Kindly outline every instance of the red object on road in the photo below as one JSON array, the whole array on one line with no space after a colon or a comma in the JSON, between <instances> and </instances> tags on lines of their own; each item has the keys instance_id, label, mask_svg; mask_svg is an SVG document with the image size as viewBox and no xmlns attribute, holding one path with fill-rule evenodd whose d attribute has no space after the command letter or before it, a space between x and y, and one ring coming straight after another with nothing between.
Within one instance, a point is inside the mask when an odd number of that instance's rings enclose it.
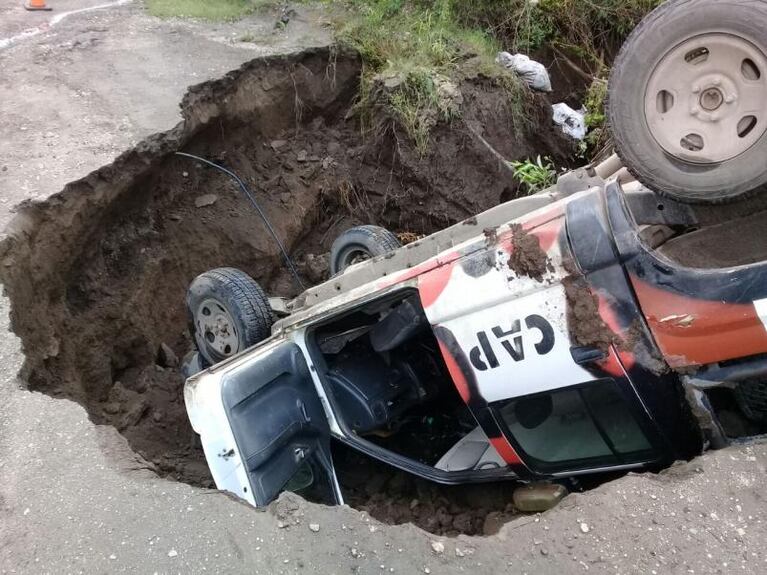
<instances>
[{"instance_id":1,"label":"red object on road","mask_svg":"<svg viewBox=\"0 0 767 575\"><path fill-rule=\"evenodd\" d=\"M45 0L30 0L24 3L24 9L31 11L49 11L53 9L47 6Z\"/></svg>"}]
</instances>

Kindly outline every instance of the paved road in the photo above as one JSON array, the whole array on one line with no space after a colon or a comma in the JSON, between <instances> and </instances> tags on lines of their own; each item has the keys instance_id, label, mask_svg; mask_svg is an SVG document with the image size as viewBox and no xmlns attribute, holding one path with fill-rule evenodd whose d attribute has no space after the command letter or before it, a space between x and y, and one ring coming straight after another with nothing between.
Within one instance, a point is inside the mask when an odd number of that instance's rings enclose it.
<instances>
[{"instance_id":1,"label":"paved road","mask_svg":"<svg viewBox=\"0 0 767 575\"><path fill-rule=\"evenodd\" d=\"M412 527L386 527L351 509L324 509L287 496L266 512L258 512L224 495L161 479L143 467L114 428L93 425L79 404L26 391L16 376L23 360L18 340L3 328L0 345L0 570L4 573L296 573L581 573L765 573L763 543L767 538L762 490L767 459L767 446L759 444L718 452L659 476L630 476L589 493L568 498L560 508L540 517L526 517L506 526L497 538L441 540ZM271 15L224 25L160 21L146 16L136 3L113 9L73 15L52 28L0 50L0 226L11 218L11 206L24 199L45 197L101 165L148 134L172 127L179 119L177 105L187 85L217 76L256 55L329 41L315 11L293 21L286 32L275 32ZM52 18L52 14L26 14L15 0L0 0L0 39ZM58 12L99 4L88 0L48 0ZM8 328L8 301L0 298L0 324ZM246 31L257 38L253 43L236 42ZM309 529L309 523L320 524L319 533Z\"/></svg>"}]
</instances>

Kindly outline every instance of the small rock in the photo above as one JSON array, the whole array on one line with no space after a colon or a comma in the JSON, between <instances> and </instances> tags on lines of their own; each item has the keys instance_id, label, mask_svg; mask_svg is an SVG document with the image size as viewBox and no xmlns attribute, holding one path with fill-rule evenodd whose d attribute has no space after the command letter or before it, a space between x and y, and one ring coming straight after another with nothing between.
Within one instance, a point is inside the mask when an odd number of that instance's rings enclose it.
<instances>
[{"instance_id":1,"label":"small rock","mask_svg":"<svg viewBox=\"0 0 767 575\"><path fill-rule=\"evenodd\" d=\"M332 157L328 156L322 160L322 167L325 171L326 170L335 165L335 161Z\"/></svg>"},{"instance_id":2,"label":"small rock","mask_svg":"<svg viewBox=\"0 0 767 575\"><path fill-rule=\"evenodd\" d=\"M465 553L460 549L457 546L455 549L455 555L458 557L465 557Z\"/></svg>"},{"instance_id":3,"label":"small rock","mask_svg":"<svg viewBox=\"0 0 767 575\"><path fill-rule=\"evenodd\" d=\"M287 144L287 140L273 140L270 145L272 149L276 152Z\"/></svg>"},{"instance_id":4,"label":"small rock","mask_svg":"<svg viewBox=\"0 0 767 575\"><path fill-rule=\"evenodd\" d=\"M195 206L199 208L212 205L218 200L218 196L214 194L203 194L205 195L199 196L195 199Z\"/></svg>"},{"instance_id":5,"label":"small rock","mask_svg":"<svg viewBox=\"0 0 767 575\"><path fill-rule=\"evenodd\" d=\"M186 178L190 175L189 174L187 171L183 171L185 172L182 172L182 176L185 178Z\"/></svg>"},{"instance_id":6,"label":"small rock","mask_svg":"<svg viewBox=\"0 0 767 575\"><path fill-rule=\"evenodd\" d=\"M104 411L109 414L113 415L118 413L120 410L120 404L116 402L110 402L104 405Z\"/></svg>"},{"instance_id":7,"label":"small rock","mask_svg":"<svg viewBox=\"0 0 767 575\"><path fill-rule=\"evenodd\" d=\"M158 361L159 365L163 367L170 368L176 367L180 364L178 358L171 348L164 342L160 344L158 352Z\"/></svg>"},{"instance_id":8,"label":"small rock","mask_svg":"<svg viewBox=\"0 0 767 575\"><path fill-rule=\"evenodd\" d=\"M411 500L409 507L412 511L413 510L420 504L420 501L417 499L412 499L414 500Z\"/></svg>"},{"instance_id":9,"label":"small rock","mask_svg":"<svg viewBox=\"0 0 767 575\"><path fill-rule=\"evenodd\" d=\"M178 552L174 549L172 549L167 553L168 557L172 558L178 556Z\"/></svg>"},{"instance_id":10,"label":"small rock","mask_svg":"<svg viewBox=\"0 0 767 575\"><path fill-rule=\"evenodd\" d=\"M172 214L168 216L170 220L175 221L180 221L182 218L182 216L178 214Z\"/></svg>"},{"instance_id":11,"label":"small rock","mask_svg":"<svg viewBox=\"0 0 767 575\"><path fill-rule=\"evenodd\" d=\"M587 523L583 522L581 523L580 524L580 528L581 532L586 533L587 533L591 530L590 529Z\"/></svg>"},{"instance_id":12,"label":"small rock","mask_svg":"<svg viewBox=\"0 0 767 575\"><path fill-rule=\"evenodd\" d=\"M520 511L528 513L539 513L550 509L556 506L567 494L567 490L563 486L556 484L536 483L516 488L513 494L513 498L514 506Z\"/></svg>"},{"instance_id":13,"label":"small rock","mask_svg":"<svg viewBox=\"0 0 767 575\"><path fill-rule=\"evenodd\" d=\"M357 558L359 557L359 551L355 548L351 548L350 552L352 556L352 557Z\"/></svg>"},{"instance_id":14,"label":"small rock","mask_svg":"<svg viewBox=\"0 0 767 575\"><path fill-rule=\"evenodd\" d=\"M117 558L115 554L110 554L109 559L111 560L115 560Z\"/></svg>"},{"instance_id":15,"label":"small rock","mask_svg":"<svg viewBox=\"0 0 767 575\"><path fill-rule=\"evenodd\" d=\"M298 162L306 162L307 160L308 155L306 150L302 150L297 153L297 154L296 158Z\"/></svg>"},{"instance_id":16,"label":"small rock","mask_svg":"<svg viewBox=\"0 0 767 575\"><path fill-rule=\"evenodd\" d=\"M427 567L424 568L424 573L428 575L431 573L431 570Z\"/></svg>"},{"instance_id":17,"label":"small rock","mask_svg":"<svg viewBox=\"0 0 767 575\"><path fill-rule=\"evenodd\" d=\"M540 551L541 555L546 556L548 555L548 551L544 548L541 548Z\"/></svg>"},{"instance_id":18,"label":"small rock","mask_svg":"<svg viewBox=\"0 0 767 575\"><path fill-rule=\"evenodd\" d=\"M152 416L155 423L159 423L162 421L163 417L162 412L158 411L154 411Z\"/></svg>"},{"instance_id":19,"label":"small rock","mask_svg":"<svg viewBox=\"0 0 767 575\"><path fill-rule=\"evenodd\" d=\"M431 541L431 546L434 552L438 554L442 554L443 553L445 548L443 543L439 541Z\"/></svg>"},{"instance_id":20,"label":"small rock","mask_svg":"<svg viewBox=\"0 0 767 575\"><path fill-rule=\"evenodd\" d=\"M320 528L320 525L315 523L310 523L309 525L309 529L313 532L319 532Z\"/></svg>"}]
</instances>

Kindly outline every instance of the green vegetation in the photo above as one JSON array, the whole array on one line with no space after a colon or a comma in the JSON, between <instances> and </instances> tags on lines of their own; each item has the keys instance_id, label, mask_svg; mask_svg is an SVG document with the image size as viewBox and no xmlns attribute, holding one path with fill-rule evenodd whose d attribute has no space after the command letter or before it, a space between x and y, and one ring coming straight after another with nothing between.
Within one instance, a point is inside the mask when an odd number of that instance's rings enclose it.
<instances>
[{"instance_id":1,"label":"green vegetation","mask_svg":"<svg viewBox=\"0 0 767 575\"><path fill-rule=\"evenodd\" d=\"M541 0L537 4L527 0L474 0L467 2L454 0L455 12L458 19L467 26L483 30L500 39L508 47L528 54L547 47L560 54L583 61L594 72L606 62L613 51L648 12L660 4L663 0Z\"/></svg>"},{"instance_id":2,"label":"green vegetation","mask_svg":"<svg viewBox=\"0 0 767 575\"><path fill-rule=\"evenodd\" d=\"M493 63L501 45L489 34L464 27L454 14L454 0L368 0L354 5L352 18L338 26L337 35L340 41L357 49L362 56L365 66L360 97L360 107L363 111L372 104L372 93L376 88L374 78L387 78L388 103L420 154L425 154L428 149L431 130L439 120L450 120L460 115L459 105L451 98L450 81L457 76L460 62L468 58L475 59L478 72L495 82L506 91L512 113L523 115L526 91L517 77Z\"/></svg>"},{"instance_id":3,"label":"green vegetation","mask_svg":"<svg viewBox=\"0 0 767 575\"><path fill-rule=\"evenodd\" d=\"M179 17L199 18L214 21L236 20L259 9L277 6L280 3L276 0L146 0L147 9L152 15L163 18Z\"/></svg>"},{"instance_id":4,"label":"green vegetation","mask_svg":"<svg viewBox=\"0 0 767 575\"><path fill-rule=\"evenodd\" d=\"M608 131L606 124L606 112L605 107L607 102L608 88L608 83L606 79L600 78L596 78L592 82L587 91L584 103L587 113L585 117L585 123L589 131L585 142L588 150L597 151L606 145L609 138Z\"/></svg>"},{"instance_id":5,"label":"green vegetation","mask_svg":"<svg viewBox=\"0 0 767 575\"><path fill-rule=\"evenodd\" d=\"M354 14L351 19L339 24L337 33L340 40L351 45L361 53L366 66L360 100L363 109L369 102L376 74L397 75L404 79L389 98L389 103L421 154L428 150L429 134L442 112L434 84L435 76L454 77L461 61L473 54L476 58L475 67L484 75L506 90L515 128L519 133L528 121L529 112L526 106L530 95L515 75L504 71L493 62L500 47L533 55L540 50L548 51L548 58L556 58L591 87L586 104L589 114L587 121L593 132L585 146L591 151L604 144L607 139L604 123L604 102L606 87L601 79L607 76L608 64L626 36L644 15L659 4L662 0L541 0L537 3L530 0L365 0L346 4Z\"/></svg>"},{"instance_id":6,"label":"green vegetation","mask_svg":"<svg viewBox=\"0 0 767 575\"><path fill-rule=\"evenodd\" d=\"M460 115L460 101L452 100L450 87L461 84L463 63L472 59L471 69L507 92L506 101L518 135L530 124L530 93L516 75L505 70L493 62L500 49L525 53L546 62L555 59L573 71L589 89L586 95L587 123L590 131L583 155L603 146L608 140L604 111L609 64L625 37L642 17L663 0L402 0L318 0L330 5L344 6L335 27L338 40L358 50L363 57L364 67L358 106L364 129L369 129L373 105L387 104L421 155L427 152L433 128L441 121L449 121ZM146 0L150 13L160 17L181 16L218 20L236 19L262 8L280 6L282 0ZM238 39L248 43L254 37L246 33Z\"/></svg>"},{"instance_id":7,"label":"green vegetation","mask_svg":"<svg viewBox=\"0 0 767 575\"><path fill-rule=\"evenodd\" d=\"M535 161L532 160L512 162L511 164L515 171L514 177L522 183L529 194L533 194L543 190L553 185L556 181L556 172L549 158L542 160L540 154Z\"/></svg>"}]
</instances>

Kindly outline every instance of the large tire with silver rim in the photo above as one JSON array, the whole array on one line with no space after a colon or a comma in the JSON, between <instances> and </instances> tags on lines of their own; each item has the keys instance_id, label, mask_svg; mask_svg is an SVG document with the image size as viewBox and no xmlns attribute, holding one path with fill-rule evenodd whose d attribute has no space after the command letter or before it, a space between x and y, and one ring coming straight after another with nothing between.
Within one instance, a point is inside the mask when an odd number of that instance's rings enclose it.
<instances>
[{"instance_id":1,"label":"large tire with silver rim","mask_svg":"<svg viewBox=\"0 0 767 575\"><path fill-rule=\"evenodd\" d=\"M660 194L691 203L715 203L727 201L765 188L767 184L767 0L670 0L649 14L628 38L615 62L609 84L608 118L617 151L626 166L640 181Z\"/></svg>"},{"instance_id":2,"label":"large tire with silver rim","mask_svg":"<svg viewBox=\"0 0 767 575\"><path fill-rule=\"evenodd\" d=\"M210 365L215 364L269 337L274 320L267 296L257 282L240 270L233 268L218 268L204 273L195 278L188 288L186 302L190 324L190 330L200 353Z\"/></svg>"},{"instance_id":3,"label":"large tire with silver rim","mask_svg":"<svg viewBox=\"0 0 767 575\"><path fill-rule=\"evenodd\" d=\"M332 276L352 265L388 253L401 247L401 243L395 234L381 227L370 225L364 225L352 228L342 233L334 242L331 248L330 259L330 271Z\"/></svg>"}]
</instances>

